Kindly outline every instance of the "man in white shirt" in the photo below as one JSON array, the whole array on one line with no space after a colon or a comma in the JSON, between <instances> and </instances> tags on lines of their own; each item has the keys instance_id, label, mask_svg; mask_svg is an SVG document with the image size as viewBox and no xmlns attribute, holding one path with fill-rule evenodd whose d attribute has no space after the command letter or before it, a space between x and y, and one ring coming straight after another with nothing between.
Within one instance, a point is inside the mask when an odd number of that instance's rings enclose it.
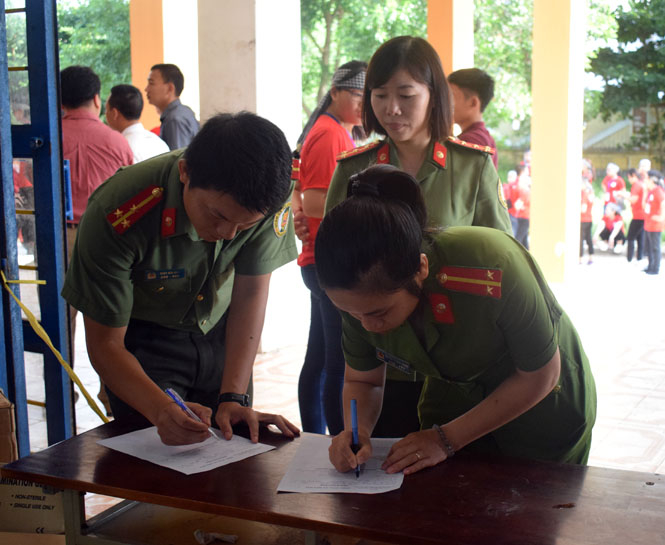
<instances>
[{"instance_id":1,"label":"man in white shirt","mask_svg":"<svg viewBox=\"0 0 665 545\"><path fill-rule=\"evenodd\" d=\"M106 103L106 119L109 126L120 133L127 139L134 156L134 164L149 158L169 151L168 145L157 135L145 129L139 120L143 107L143 98L140 90L132 85L122 84L113 87Z\"/></svg>"}]
</instances>

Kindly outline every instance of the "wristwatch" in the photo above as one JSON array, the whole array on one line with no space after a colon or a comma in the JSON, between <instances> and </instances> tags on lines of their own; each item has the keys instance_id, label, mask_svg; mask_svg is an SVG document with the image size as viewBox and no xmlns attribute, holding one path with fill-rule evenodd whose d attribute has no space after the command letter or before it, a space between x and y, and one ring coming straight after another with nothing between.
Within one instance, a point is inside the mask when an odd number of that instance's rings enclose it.
<instances>
[{"instance_id":1,"label":"wristwatch","mask_svg":"<svg viewBox=\"0 0 665 545\"><path fill-rule=\"evenodd\" d=\"M246 394L242 394L227 392L219 395L218 400L218 404L226 402L235 402L239 404L244 407L249 407L249 396Z\"/></svg>"}]
</instances>

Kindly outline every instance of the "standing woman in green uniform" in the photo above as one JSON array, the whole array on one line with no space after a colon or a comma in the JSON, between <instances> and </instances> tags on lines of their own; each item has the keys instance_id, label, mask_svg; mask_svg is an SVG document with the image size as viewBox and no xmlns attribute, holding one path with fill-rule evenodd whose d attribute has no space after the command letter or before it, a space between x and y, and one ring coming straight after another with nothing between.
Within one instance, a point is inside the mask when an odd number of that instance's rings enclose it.
<instances>
[{"instance_id":1,"label":"standing woman in green uniform","mask_svg":"<svg viewBox=\"0 0 665 545\"><path fill-rule=\"evenodd\" d=\"M426 203L430 223L435 226L477 225L495 228L512 234L511 224L501 192L500 181L491 159L492 148L466 143L450 137L453 122L450 91L438 55L425 39L401 35L384 43L374 54L368 66L363 101L363 124L366 134L377 133L386 139L341 155L327 195L326 212L346 198L349 176L375 163L391 164L411 174L418 182ZM375 431L375 436L402 436L419 428L416 406L422 389L422 378L391 368L388 374L383 412Z\"/></svg>"},{"instance_id":2,"label":"standing woman in green uniform","mask_svg":"<svg viewBox=\"0 0 665 545\"><path fill-rule=\"evenodd\" d=\"M345 414L345 431L333 439L329 457L337 469L344 472L369 459L371 452L370 436L381 409L386 364L393 364L407 371L418 371L427 377L419 407L422 431L411 433L394 445L382 467L390 473L404 470L405 475L439 463L463 448L494 454L576 463L587 462L596 410L595 386L586 355L574 327L557 302L531 255L513 238L498 230L479 227L456 227L426 231L426 210L416 181L407 174L389 166L373 166L351 178L351 197L325 215L316 240L316 262L319 281L331 300L343 313L343 348L347 364L344 391L345 409L354 398L358 404L360 451L353 455L349 414Z\"/></svg>"}]
</instances>

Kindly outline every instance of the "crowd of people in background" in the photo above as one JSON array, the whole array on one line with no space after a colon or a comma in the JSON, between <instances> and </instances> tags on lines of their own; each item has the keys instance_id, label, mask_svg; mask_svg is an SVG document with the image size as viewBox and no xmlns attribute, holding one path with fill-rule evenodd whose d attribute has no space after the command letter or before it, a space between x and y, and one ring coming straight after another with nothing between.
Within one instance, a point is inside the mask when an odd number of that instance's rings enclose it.
<instances>
[{"instance_id":1,"label":"crowd of people in background","mask_svg":"<svg viewBox=\"0 0 665 545\"><path fill-rule=\"evenodd\" d=\"M658 275L660 270L662 233L665 228L665 192L662 172L651 168L651 160L642 158L637 169L629 168L624 173L629 183L622 177L620 167L612 162L607 164L604 177L601 183L602 199L596 199L593 184L593 170L589 161L583 160L581 175L581 200L580 263L583 262L585 246L587 251L586 264L592 264L596 246L602 251L608 251L622 255L625 247L626 258L629 263L635 261L648 275ZM593 208L596 201L602 209L595 233L592 237ZM626 231L626 217L630 217L630 223Z\"/></svg>"}]
</instances>

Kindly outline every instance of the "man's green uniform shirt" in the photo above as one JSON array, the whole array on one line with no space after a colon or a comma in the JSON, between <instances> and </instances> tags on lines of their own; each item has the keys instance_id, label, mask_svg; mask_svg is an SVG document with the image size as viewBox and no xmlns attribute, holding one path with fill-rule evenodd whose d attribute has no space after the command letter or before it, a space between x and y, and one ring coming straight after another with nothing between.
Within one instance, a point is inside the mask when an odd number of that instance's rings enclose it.
<instances>
[{"instance_id":1,"label":"man's green uniform shirt","mask_svg":"<svg viewBox=\"0 0 665 545\"><path fill-rule=\"evenodd\" d=\"M217 323L229 307L235 273L243 275L262 275L273 271L297 257L293 225L288 204L276 214L271 214L252 228L240 232L231 240L207 242L199 238L184 209L178 163L185 151L179 150L122 169L98 188L91 197L79 228L77 239L61 295L74 307L97 322L110 327L125 327L131 318L155 323L169 328L206 333ZM153 185L163 188L162 199L122 233L116 231L107 216ZM164 220L169 222L168 234L162 234ZM172 219L165 219L165 210Z\"/></svg>"},{"instance_id":2,"label":"man's green uniform shirt","mask_svg":"<svg viewBox=\"0 0 665 545\"><path fill-rule=\"evenodd\" d=\"M370 370L385 362L402 366L406 364L427 377L419 406L422 429L451 421L476 405L517 369L528 371L537 370L549 362L559 346L561 361L561 372L558 384L541 402L516 419L494 431L492 435L503 454L541 459L582 463L587 459L596 411L595 385L588 361L574 327L557 302L531 255L514 239L497 230L471 227L453 227L434 235L424 248L429 260L429 274L423 286L423 301L415 312L422 321L422 343L409 320L388 334L373 334L364 330L359 322L348 315L343 314L343 347L348 365L359 370ZM487 271L498 281L483 283L472 278ZM440 272L450 268L460 271L458 281Z\"/></svg>"}]
</instances>

